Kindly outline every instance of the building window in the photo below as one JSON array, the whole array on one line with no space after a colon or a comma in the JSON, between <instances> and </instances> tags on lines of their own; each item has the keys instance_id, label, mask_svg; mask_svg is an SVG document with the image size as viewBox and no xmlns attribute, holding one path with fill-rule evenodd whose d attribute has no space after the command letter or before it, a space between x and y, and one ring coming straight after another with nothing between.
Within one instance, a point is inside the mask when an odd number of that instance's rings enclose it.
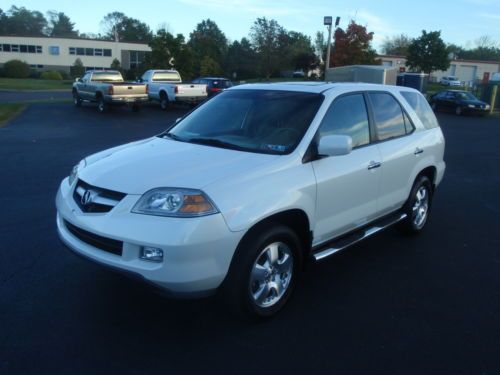
<instances>
[{"instance_id":1,"label":"building window","mask_svg":"<svg viewBox=\"0 0 500 375\"><path fill-rule=\"evenodd\" d=\"M50 46L49 49L49 53L52 55L58 55L60 54L60 50L59 46Z\"/></svg>"},{"instance_id":2,"label":"building window","mask_svg":"<svg viewBox=\"0 0 500 375\"><path fill-rule=\"evenodd\" d=\"M36 53L42 53L42 46L36 46ZM57 47L58 49L60 48L58 47Z\"/></svg>"},{"instance_id":3,"label":"building window","mask_svg":"<svg viewBox=\"0 0 500 375\"><path fill-rule=\"evenodd\" d=\"M94 49L92 48L85 48L85 55L88 56L93 56L94 54Z\"/></svg>"},{"instance_id":4,"label":"building window","mask_svg":"<svg viewBox=\"0 0 500 375\"><path fill-rule=\"evenodd\" d=\"M81 56L85 55L85 49L83 48L76 48L76 54Z\"/></svg>"},{"instance_id":5,"label":"building window","mask_svg":"<svg viewBox=\"0 0 500 375\"><path fill-rule=\"evenodd\" d=\"M34 45L28 45L28 53L36 53L36 49Z\"/></svg>"},{"instance_id":6,"label":"building window","mask_svg":"<svg viewBox=\"0 0 500 375\"><path fill-rule=\"evenodd\" d=\"M76 53L76 48L74 47L69 47L69 54L71 55L75 55Z\"/></svg>"},{"instance_id":7,"label":"building window","mask_svg":"<svg viewBox=\"0 0 500 375\"><path fill-rule=\"evenodd\" d=\"M20 49L20 52L23 53L27 53L28 51L28 46L26 45L19 45Z\"/></svg>"},{"instance_id":8,"label":"building window","mask_svg":"<svg viewBox=\"0 0 500 375\"><path fill-rule=\"evenodd\" d=\"M144 63L146 55L146 52L142 51L131 51L129 52L130 60L130 67L131 69L138 68Z\"/></svg>"},{"instance_id":9,"label":"building window","mask_svg":"<svg viewBox=\"0 0 500 375\"><path fill-rule=\"evenodd\" d=\"M111 49L104 49L103 52L104 52L104 56L110 57L111 55L112 57Z\"/></svg>"},{"instance_id":10,"label":"building window","mask_svg":"<svg viewBox=\"0 0 500 375\"><path fill-rule=\"evenodd\" d=\"M14 52L19 52L19 45L11 45L10 48L11 46L11 51Z\"/></svg>"},{"instance_id":11,"label":"building window","mask_svg":"<svg viewBox=\"0 0 500 375\"><path fill-rule=\"evenodd\" d=\"M101 49L96 49L98 48L94 49L94 55L97 56L103 56L103 50Z\"/></svg>"}]
</instances>

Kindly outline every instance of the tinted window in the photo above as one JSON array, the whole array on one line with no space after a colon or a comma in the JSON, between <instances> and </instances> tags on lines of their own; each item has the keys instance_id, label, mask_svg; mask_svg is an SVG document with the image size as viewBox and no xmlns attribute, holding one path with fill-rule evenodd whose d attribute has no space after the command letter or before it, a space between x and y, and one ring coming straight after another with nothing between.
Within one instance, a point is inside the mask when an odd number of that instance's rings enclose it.
<instances>
[{"instance_id":1,"label":"tinted window","mask_svg":"<svg viewBox=\"0 0 500 375\"><path fill-rule=\"evenodd\" d=\"M26 45L20 45L20 52L23 53L27 53L28 51L28 46Z\"/></svg>"},{"instance_id":2,"label":"tinted window","mask_svg":"<svg viewBox=\"0 0 500 375\"><path fill-rule=\"evenodd\" d=\"M85 53L85 49L83 48L76 48L76 51L77 55L84 55Z\"/></svg>"},{"instance_id":3,"label":"tinted window","mask_svg":"<svg viewBox=\"0 0 500 375\"><path fill-rule=\"evenodd\" d=\"M416 113L420 120L423 124L425 128L429 129L434 128L439 126L439 124L434 113L429 105L427 101L421 94L414 92L407 92L403 91L401 94Z\"/></svg>"},{"instance_id":4,"label":"tinted window","mask_svg":"<svg viewBox=\"0 0 500 375\"><path fill-rule=\"evenodd\" d=\"M103 52L104 52L104 56L112 56L111 49L104 49Z\"/></svg>"},{"instance_id":5,"label":"tinted window","mask_svg":"<svg viewBox=\"0 0 500 375\"><path fill-rule=\"evenodd\" d=\"M94 55L94 51L93 48L86 48L85 50L85 54L88 56L92 56Z\"/></svg>"},{"instance_id":6,"label":"tinted window","mask_svg":"<svg viewBox=\"0 0 500 375\"><path fill-rule=\"evenodd\" d=\"M92 76L92 81L107 82L111 81L115 81L122 82L123 80L121 74L118 72L94 72Z\"/></svg>"},{"instance_id":7,"label":"tinted window","mask_svg":"<svg viewBox=\"0 0 500 375\"><path fill-rule=\"evenodd\" d=\"M152 78L152 81L167 81L165 82L172 81L180 81L180 77L178 73L176 72L155 72Z\"/></svg>"},{"instance_id":8,"label":"tinted window","mask_svg":"<svg viewBox=\"0 0 500 375\"><path fill-rule=\"evenodd\" d=\"M373 105L373 112L378 136L378 140L384 140L406 134L404 117L403 116L403 112L400 105L392 95L385 93L370 93L370 97Z\"/></svg>"},{"instance_id":9,"label":"tinted window","mask_svg":"<svg viewBox=\"0 0 500 375\"><path fill-rule=\"evenodd\" d=\"M231 81L227 80L216 80L218 81L213 81L213 87L218 88L225 89L223 88L228 88L232 86Z\"/></svg>"},{"instance_id":10,"label":"tinted window","mask_svg":"<svg viewBox=\"0 0 500 375\"><path fill-rule=\"evenodd\" d=\"M10 44L4 44L3 47L3 51L8 52L12 51L11 50L11 48Z\"/></svg>"},{"instance_id":11,"label":"tinted window","mask_svg":"<svg viewBox=\"0 0 500 375\"><path fill-rule=\"evenodd\" d=\"M353 147L361 146L369 143L370 140L369 125L365 101L362 94L355 94L337 98L332 104L328 110L323 120L319 131L320 137L328 135L347 135L352 137Z\"/></svg>"}]
</instances>

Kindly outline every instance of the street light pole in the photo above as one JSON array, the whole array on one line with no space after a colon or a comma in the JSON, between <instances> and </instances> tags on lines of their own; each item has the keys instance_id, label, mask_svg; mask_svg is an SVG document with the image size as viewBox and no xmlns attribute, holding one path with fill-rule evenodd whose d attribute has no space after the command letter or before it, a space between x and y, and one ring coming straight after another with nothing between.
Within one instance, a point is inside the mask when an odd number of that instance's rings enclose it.
<instances>
[{"instance_id":1,"label":"street light pole","mask_svg":"<svg viewBox=\"0 0 500 375\"><path fill-rule=\"evenodd\" d=\"M333 18L330 16L325 16L324 19L324 25L328 25L328 36L327 53L325 67L324 78L326 82L326 76L327 70L330 66L331 41L332 39L332 22ZM337 27L338 26L340 21L340 17L336 17L335 27Z\"/></svg>"}]
</instances>

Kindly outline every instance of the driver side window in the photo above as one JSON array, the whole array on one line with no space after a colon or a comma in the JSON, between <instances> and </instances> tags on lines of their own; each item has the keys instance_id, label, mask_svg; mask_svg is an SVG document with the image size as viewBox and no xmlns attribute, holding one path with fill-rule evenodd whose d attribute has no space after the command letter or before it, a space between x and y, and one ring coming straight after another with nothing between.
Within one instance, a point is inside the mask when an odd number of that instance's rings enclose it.
<instances>
[{"instance_id":1,"label":"driver side window","mask_svg":"<svg viewBox=\"0 0 500 375\"><path fill-rule=\"evenodd\" d=\"M319 129L319 137L330 135L349 135L352 139L352 148L359 147L368 144L370 140L369 122L367 112L365 100L363 94L357 94L347 95L336 99L331 105L324 117L321 125Z\"/></svg>"}]
</instances>

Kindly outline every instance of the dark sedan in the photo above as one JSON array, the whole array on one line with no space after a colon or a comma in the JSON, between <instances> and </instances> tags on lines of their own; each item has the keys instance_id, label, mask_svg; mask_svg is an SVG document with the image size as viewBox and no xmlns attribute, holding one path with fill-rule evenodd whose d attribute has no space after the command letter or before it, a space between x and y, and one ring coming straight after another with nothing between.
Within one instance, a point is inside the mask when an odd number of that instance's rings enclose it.
<instances>
[{"instance_id":1,"label":"dark sedan","mask_svg":"<svg viewBox=\"0 0 500 375\"><path fill-rule=\"evenodd\" d=\"M233 84L230 80L225 78L211 77L201 77L194 80L193 79L193 83L203 84L207 84L207 93L209 97L214 95L229 88L233 86Z\"/></svg>"},{"instance_id":2,"label":"dark sedan","mask_svg":"<svg viewBox=\"0 0 500 375\"><path fill-rule=\"evenodd\" d=\"M431 106L434 111L443 110L454 111L458 116L466 113L472 113L486 115L490 109L490 105L478 99L472 94L470 92L455 90L446 90L438 93L432 96L429 101Z\"/></svg>"}]
</instances>

